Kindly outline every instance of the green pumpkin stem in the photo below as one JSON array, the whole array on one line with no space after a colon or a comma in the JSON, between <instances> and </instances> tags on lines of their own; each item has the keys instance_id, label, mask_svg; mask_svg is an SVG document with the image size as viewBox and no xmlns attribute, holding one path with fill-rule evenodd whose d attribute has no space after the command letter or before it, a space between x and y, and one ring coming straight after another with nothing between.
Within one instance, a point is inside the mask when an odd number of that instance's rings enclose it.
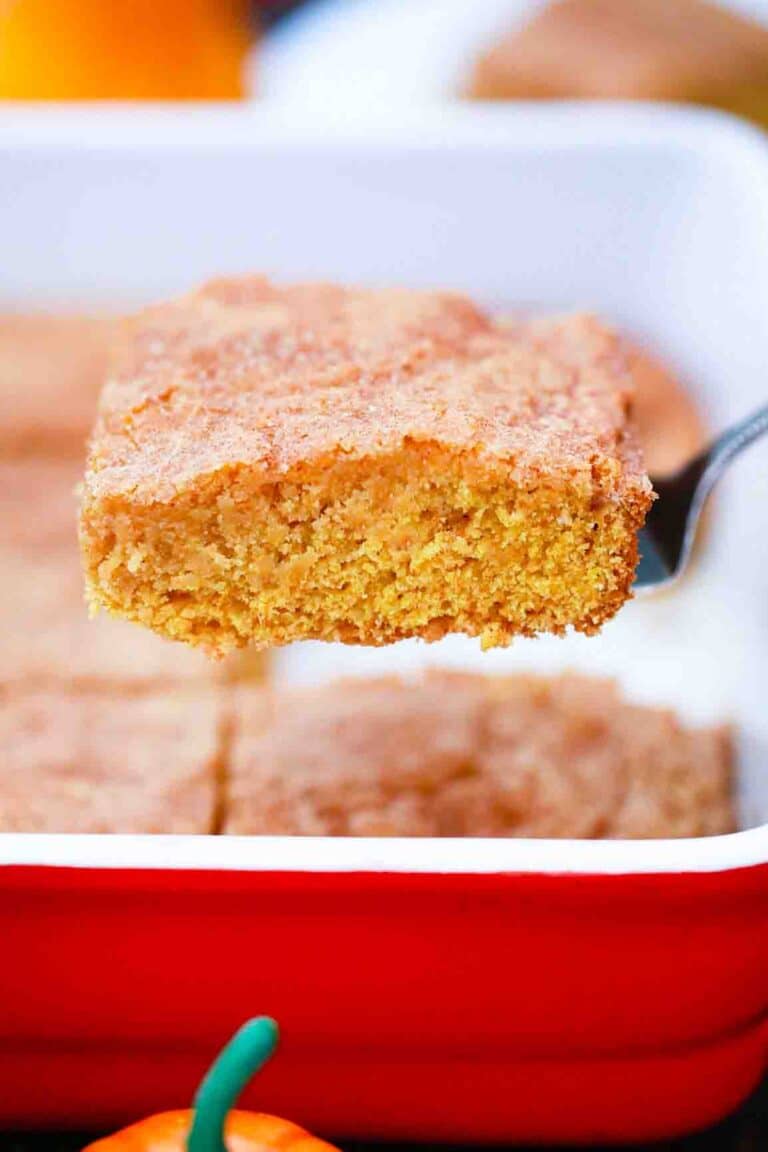
<instances>
[{"instance_id":1,"label":"green pumpkin stem","mask_svg":"<svg viewBox=\"0 0 768 1152\"><path fill-rule=\"evenodd\" d=\"M224 1140L224 1127L227 1115L256 1071L265 1064L275 1050L278 1038L278 1029L275 1021L267 1017L258 1017L247 1021L223 1048L204 1077L195 1095L193 1120L187 1141L187 1152L227 1152Z\"/></svg>"}]
</instances>

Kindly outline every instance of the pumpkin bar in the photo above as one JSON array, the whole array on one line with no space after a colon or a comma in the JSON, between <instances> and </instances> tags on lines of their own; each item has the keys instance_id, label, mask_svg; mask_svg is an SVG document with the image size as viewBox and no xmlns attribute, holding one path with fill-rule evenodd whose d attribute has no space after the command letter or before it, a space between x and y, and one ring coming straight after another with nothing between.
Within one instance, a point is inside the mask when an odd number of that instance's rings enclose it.
<instances>
[{"instance_id":1,"label":"pumpkin bar","mask_svg":"<svg viewBox=\"0 0 768 1152\"><path fill-rule=\"evenodd\" d=\"M476 62L469 86L469 95L481 99L609 99L674 101L710 105L768 125L768 29L745 16L704 0L557 0L541 7L525 22L488 49Z\"/></svg>"},{"instance_id":2,"label":"pumpkin bar","mask_svg":"<svg viewBox=\"0 0 768 1152\"><path fill-rule=\"evenodd\" d=\"M451 631L480 636L484 646L507 644L516 634L595 632L628 598L637 560L636 536L652 497L628 415L632 384L618 340L591 317L564 322L554 334L506 333L465 298L440 292L348 289L327 284L277 287L262 279L215 281L195 294L141 314L129 327L113 373L103 393L85 478L81 517L82 550L90 603L218 655L243 645L270 646L307 638L379 645L415 635L432 641Z\"/></svg>"},{"instance_id":3,"label":"pumpkin bar","mask_svg":"<svg viewBox=\"0 0 768 1152\"><path fill-rule=\"evenodd\" d=\"M0 832L52 832L203 833L212 831L215 819L219 747L220 706L214 694L179 695L158 694L130 697L42 691L4 696L0 710Z\"/></svg>"},{"instance_id":4,"label":"pumpkin bar","mask_svg":"<svg viewBox=\"0 0 768 1152\"><path fill-rule=\"evenodd\" d=\"M627 703L612 682L574 675L550 679L523 675L499 678L434 671L415 681L393 678L339 682L318 688L240 694L231 763L225 831L237 834L493 837L651 838L710 835L735 829L731 784L732 746L727 728L687 729L671 711Z\"/></svg>"}]
</instances>

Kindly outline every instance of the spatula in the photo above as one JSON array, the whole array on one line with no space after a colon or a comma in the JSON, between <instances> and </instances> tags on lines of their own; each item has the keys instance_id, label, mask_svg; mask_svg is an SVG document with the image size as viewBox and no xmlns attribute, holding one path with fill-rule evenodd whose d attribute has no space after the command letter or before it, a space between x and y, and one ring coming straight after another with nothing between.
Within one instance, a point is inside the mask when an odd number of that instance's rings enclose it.
<instances>
[{"instance_id":1,"label":"spatula","mask_svg":"<svg viewBox=\"0 0 768 1152\"><path fill-rule=\"evenodd\" d=\"M680 470L671 476L651 480L657 497L650 510L639 540L641 557L636 574L635 587L642 590L664 586L680 576L689 560L702 510L710 492L730 463L747 447L768 432L768 404L730 428Z\"/></svg>"}]
</instances>

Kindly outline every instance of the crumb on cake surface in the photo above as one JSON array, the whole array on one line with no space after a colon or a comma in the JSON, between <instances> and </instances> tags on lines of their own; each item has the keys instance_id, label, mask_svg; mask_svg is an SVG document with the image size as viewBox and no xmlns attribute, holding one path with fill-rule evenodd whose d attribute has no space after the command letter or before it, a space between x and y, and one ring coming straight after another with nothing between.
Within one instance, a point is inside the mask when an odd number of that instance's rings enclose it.
<instances>
[{"instance_id":1,"label":"crumb on cake surface","mask_svg":"<svg viewBox=\"0 0 768 1152\"><path fill-rule=\"evenodd\" d=\"M623 332L613 331L610 337L620 342L632 383L631 413L634 426L642 451L645 468L652 478L669 475L692 459L707 442L707 431L703 414L696 400L670 366L654 353ZM528 309L502 314L497 321L502 328L518 338L521 331L537 332L544 338L554 338L563 327L578 325L578 319L564 315L543 313Z\"/></svg>"},{"instance_id":2,"label":"crumb on cake surface","mask_svg":"<svg viewBox=\"0 0 768 1152\"><path fill-rule=\"evenodd\" d=\"M476 61L467 94L477 99L621 99L681 101L715 106L768 125L768 31L761 23L721 5L698 0L551 0L484 52Z\"/></svg>"},{"instance_id":3,"label":"crumb on cake surface","mask_svg":"<svg viewBox=\"0 0 768 1152\"><path fill-rule=\"evenodd\" d=\"M727 728L686 728L671 711L627 703L610 681L573 675L550 679L524 675L500 677L434 672L415 680L387 679L344 681L318 688L240 694L230 770L225 831L234 834L646 838L711 835L735 830L731 789L732 747Z\"/></svg>"},{"instance_id":4,"label":"crumb on cake surface","mask_svg":"<svg viewBox=\"0 0 768 1152\"><path fill-rule=\"evenodd\" d=\"M146 311L132 323L102 398L87 469L81 515L81 543L91 603L219 655L252 642L261 647L310 638L377 645L414 635L433 640L452 630L480 636L485 646L507 643L514 635L597 629L628 597L636 563L636 535L652 497L627 414L632 385L618 340L591 317L570 318L548 339L525 331L513 340L463 297L440 293L346 289L331 285L279 287L254 279L212 282L194 295Z\"/></svg>"},{"instance_id":5,"label":"crumb on cake surface","mask_svg":"<svg viewBox=\"0 0 768 1152\"><path fill-rule=\"evenodd\" d=\"M206 833L214 828L219 748L219 705L214 695L151 694L134 697L77 694L65 691L23 693L5 698L0 713L0 832Z\"/></svg>"}]
</instances>

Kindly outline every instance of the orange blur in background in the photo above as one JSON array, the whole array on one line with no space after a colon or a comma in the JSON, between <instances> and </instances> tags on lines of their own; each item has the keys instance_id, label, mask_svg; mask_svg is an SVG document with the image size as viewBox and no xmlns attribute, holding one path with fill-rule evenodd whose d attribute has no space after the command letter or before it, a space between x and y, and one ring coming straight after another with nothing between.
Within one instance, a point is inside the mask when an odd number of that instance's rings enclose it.
<instances>
[{"instance_id":1,"label":"orange blur in background","mask_svg":"<svg viewBox=\"0 0 768 1152\"><path fill-rule=\"evenodd\" d=\"M123 4L106 0L0 0L0 99L60 100L73 99L224 100L244 97L244 62L250 45L248 0L129 0Z\"/></svg>"}]
</instances>

